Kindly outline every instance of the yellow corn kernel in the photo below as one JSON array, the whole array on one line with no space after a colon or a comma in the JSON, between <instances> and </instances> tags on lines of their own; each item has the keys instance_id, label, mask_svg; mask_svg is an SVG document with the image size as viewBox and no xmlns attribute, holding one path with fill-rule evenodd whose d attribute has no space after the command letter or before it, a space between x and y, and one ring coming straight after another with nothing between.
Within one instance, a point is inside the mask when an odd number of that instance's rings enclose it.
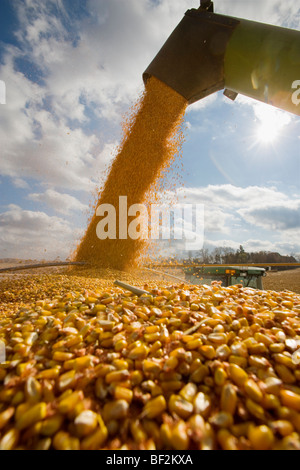
<instances>
[{"instance_id":1,"label":"yellow corn kernel","mask_svg":"<svg viewBox=\"0 0 300 470\"><path fill-rule=\"evenodd\" d=\"M246 357L244 358L248 357L248 350L246 345L245 342L237 342L239 343L234 343L231 345L231 349L232 355Z\"/></svg>"},{"instance_id":2,"label":"yellow corn kernel","mask_svg":"<svg viewBox=\"0 0 300 470\"><path fill-rule=\"evenodd\" d=\"M149 353L151 356L155 354L156 352L162 348L162 344L161 341L155 341L155 342L150 348Z\"/></svg>"},{"instance_id":3,"label":"yellow corn kernel","mask_svg":"<svg viewBox=\"0 0 300 470\"><path fill-rule=\"evenodd\" d=\"M120 382L127 379L128 378L130 374L128 370L124 369L122 370L116 370L108 373L105 377L105 382L109 384L109 383L116 382Z\"/></svg>"},{"instance_id":4,"label":"yellow corn kernel","mask_svg":"<svg viewBox=\"0 0 300 470\"><path fill-rule=\"evenodd\" d=\"M90 410L85 410L75 417L74 424L76 431L76 433L80 438L88 435L92 433L97 428L98 424L98 415L94 412Z\"/></svg>"},{"instance_id":5,"label":"yellow corn kernel","mask_svg":"<svg viewBox=\"0 0 300 470\"><path fill-rule=\"evenodd\" d=\"M83 339L82 335L79 335L71 337L65 341L65 346L66 348L70 348L81 343Z\"/></svg>"},{"instance_id":6,"label":"yellow corn kernel","mask_svg":"<svg viewBox=\"0 0 300 470\"><path fill-rule=\"evenodd\" d=\"M248 361L250 366L256 367L259 368L268 368L270 365L270 363L265 357L256 355L252 354L254 355L250 355Z\"/></svg>"},{"instance_id":7,"label":"yellow corn kernel","mask_svg":"<svg viewBox=\"0 0 300 470\"><path fill-rule=\"evenodd\" d=\"M282 354L278 353L273 355L274 358L277 363L282 364L289 368L293 370L297 367L295 363L293 362L292 357L289 357L289 356Z\"/></svg>"},{"instance_id":8,"label":"yellow corn kernel","mask_svg":"<svg viewBox=\"0 0 300 470\"><path fill-rule=\"evenodd\" d=\"M268 350L266 345L262 342L258 343L256 343L252 345L248 348L248 352L252 355L257 355L267 353Z\"/></svg>"},{"instance_id":9,"label":"yellow corn kernel","mask_svg":"<svg viewBox=\"0 0 300 470\"><path fill-rule=\"evenodd\" d=\"M236 364L232 363L229 366L229 374L234 383L240 387L242 387L248 378L248 376L246 372L240 367Z\"/></svg>"},{"instance_id":10,"label":"yellow corn kernel","mask_svg":"<svg viewBox=\"0 0 300 470\"><path fill-rule=\"evenodd\" d=\"M280 398L283 405L299 412L300 410L300 395L293 392L289 390L281 390L280 393Z\"/></svg>"},{"instance_id":11,"label":"yellow corn kernel","mask_svg":"<svg viewBox=\"0 0 300 470\"><path fill-rule=\"evenodd\" d=\"M123 359L117 359L119 358L115 359L114 359L112 363L113 366L116 367L117 370L123 370L127 369L128 371L129 366L129 362L127 360Z\"/></svg>"},{"instance_id":12,"label":"yellow corn kernel","mask_svg":"<svg viewBox=\"0 0 300 470\"><path fill-rule=\"evenodd\" d=\"M60 351L55 351L52 357L54 361L64 362L69 360L74 356L73 353L66 352Z\"/></svg>"},{"instance_id":13,"label":"yellow corn kernel","mask_svg":"<svg viewBox=\"0 0 300 470\"><path fill-rule=\"evenodd\" d=\"M169 411L176 414L177 415L181 418L186 419L193 413L193 404L189 401L185 400L182 396L173 394L170 397L168 404Z\"/></svg>"},{"instance_id":14,"label":"yellow corn kernel","mask_svg":"<svg viewBox=\"0 0 300 470\"><path fill-rule=\"evenodd\" d=\"M55 350L60 349L65 347L65 339L61 340L59 340L59 341L53 344L52 349L53 350Z\"/></svg>"},{"instance_id":15,"label":"yellow corn kernel","mask_svg":"<svg viewBox=\"0 0 300 470\"><path fill-rule=\"evenodd\" d=\"M191 362L190 371L191 374L199 368L202 364L202 362L200 358L198 357L196 358L191 358L192 362L190 361L188 362ZM187 362L187 358L184 358L184 362L186 363Z\"/></svg>"},{"instance_id":16,"label":"yellow corn kernel","mask_svg":"<svg viewBox=\"0 0 300 470\"><path fill-rule=\"evenodd\" d=\"M248 421L240 423L237 424L233 424L230 429L230 430L235 437L239 437L243 436L247 437L248 436L248 432L253 423L252 421Z\"/></svg>"},{"instance_id":17,"label":"yellow corn kernel","mask_svg":"<svg viewBox=\"0 0 300 470\"><path fill-rule=\"evenodd\" d=\"M93 310L95 313L100 312L105 312L107 307L106 306L105 304L96 304L93 309Z\"/></svg>"},{"instance_id":18,"label":"yellow corn kernel","mask_svg":"<svg viewBox=\"0 0 300 470\"><path fill-rule=\"evenodd\" d=\"M0 381L4 380L4 379L6 375L6 370L2 368L0 368Z\"/></svg>"},{"instance_id":19,"label":"yellow corn kernel","mask_svg":"<svg viewBox=\"0 0 300 470\"><path fill-rule=\"evenodd\" d=\"M172 447L176 450L187 450L189 446L189 439L187 431L186 423L184 421L180 420L175 425L171 431L171 435L170 440Z\"/></svg>"},{"instance_id":20,"label":"yellow corn kernel","mask_svg":"<svg viewBox=\"0 0 300 470\"><path fill-rule=\"evenodd\" d=\"M228 340L227 334L225 333L219 332L221 333L212 333L208 335L208 340L213 343L217 345L224 344L226 344Z\"/></svg>"},{"instance_id":21,"label":"yellow corn kernel","mask_svg":"<svg viewBox=\"0 0 300 470\"><path fill-rule=\"evenodd\" d=\"M128 402L129 403L131 403L133 397L133 393L132 390L129 389L121 386L116 386L114 392L114 396L116 400L124 400Z\"/></svg>"},{"instance_id":22,"label":"yellow corn kernel","mask_svg":"<svg viewBox=\"0 0 300 470\"><path fill-rule=\"evenodd\" d=\"M144 443L147 439L147 435L142 425L139 420L132 420L130 424L130 430L135 443L139 444Z\"/></svg>"},{"instance_id":23,"label":"yellow corn kernel","mask_svg":"<svg viewBox=\"0 0 300 470\"><path fill-rule=\"evenodd\" d=\"M283 437L287 436L293 433L294 432L294 428L292 423L286 420L278 420L276 421L272 421L271 426L271 427L273 431L278 433Z\"/></svg>"},{"instance_id":24,"label":"yellow corn kernel","mask_svg":"<svg viewBox=\"0 0 300 470\"><path fill-rule=\"evenodd\" d=\"M165 362L163 368L163 370L168 372L169 371L175 370L179 362L177 358L173 356L171 357L169 357Z\"/></svg>"},{"instance_id":25,"label":"yellow corn kernel","mask_svg":"<svg viewBox=\"0 0 300 470\"><path fill-rule=\"evenodd\" d=\"M162 381L160 385L164 393L178 391L183 387L183 382L178 380L171 380L169 381Z\"/></svg>"},{"instance_id":26,"label":"yellow corn kernel","mask_svg":"<svg viewBox=\"0 0 300 470\"><path fill-rule=\"evenodd\" d=\"M150 373L156 375L161 371L161 367L160 363L154 361L149 359L145 359L143 362L143 369L144 373Z\"/></svg>"},{"instance_id":27,"label":"yellow corn kernel","mask_svg":"<svg viewBox=\"0 0 300 470\"><path fill-rule=\"evenodd\" d=\"M121 350L126 349L127 345L127 341L125 339L121 339L115 342L117 343L114 344L114 348L116 352L123 351Z\"/></svg>"},{"instance_id":28,"label":"yellow corn kernel","mask_svg":"<svg viewBox=\"0 0 300 470\"><path fill-rule=\"evenodd\" d=\"M296 379L293 373L289 368L282 364L276 364L274 367L275 370L278 375L283 382L287 384L292 384L296 382Z\"/></svg>"},{"instance_id":29,"label":"yellow corn kernel","mask_svg":"<svg viewBox=\"0 0 300 470\"><path fill-rule=\"evenodd\" d=\"M26 345L30 345L31 346L38 338L38 334L35 332L30 332L32 333L25 334L24 337L24 341Z\"/></svg>"},{"instance_id":30,"label":"yellow corn kernel","mask_svg":"<svg viewBox=\"0 0 300 470\"><path fill-rule=\"evenodd\" d=\"M147 343L154 343L159 340L160 336L160 332L154 332L152 333L148 333L144 334L144 338Z\"/></svg>"},{"instance_id":31,"label":"yellow corn kernel","mask_svg":"<svg viewBox=\"0 0 300 470\"><path fill-rule=\"evenodd\" d=\"M53 446L55 450L79 450L80 448L80 442L78 438L72 437L71 437L69 433L63 431L59 431L55 435L53 439Z\"/></svg>"},{"instance_id":32,"label":"yellow corn kernel","mask_svg":"<svg viewBox=\"0 0 300 470\"><path fill-rule=\"evenodd\" d=\"M270 345L269 348L272 353L279 353L283 352L285 348L285 344L283 343L274 343Z\"/></svg>"},{"instance_id":33,"label":"yellow corn kernel","mask_svg":"<svg viewBox=\"0 0 300 470\"><path fill-rule=\"evenodd\" d=\"M209 418L209 423L220 428L227 428L233 425L233 418L231 413L224 411L220 411L215 414Z\"/></svg>"},{"instance_id":34,"label":"yellow corn kernel","mask_svg":"<svg viewBox=\"0 0 300 470\"><path fill-rule=\"evenodd\" d=\"M240 356L236 355L230 355L228 359L228 360L230 364L234 364L238 365L242 369L247 367L247 358L245 357Z\"/></svg>"},{"instance_id":35,"label":"yellow corn kernel","mask_svg":"<svg viewBox=\"0 0 300 470\"><path fill-rule=\"evenodd\" d=\"M131 374L130 379L133 386L140 385L143 380L143 373L139 370L134 370Z\"/></svg>"},{"instance_id":36,"label":"yellow corn kernel","mask_svg":"<svg viewBox=\"0 0 300 470\"><path fill-rule=\"evenodd\" d=\"M129 405L127 401L120 399L122 400L117 400L106 403L103 408L102 413L103 418L105 422L107 422L111 420L116 420L126 418L128 413Z\"/></svg>"},{"instance_id":37,"label":"yellow corn kernel","mask_svg":"<svg viewBox=\"0 0 300 470\"><path fill-rule=\"evenodd\" d=\"M76 382L76 372L75 370L71 370L59 376L58 385L59 390L62 391L63 391L69 388L73 388Z\"/></svg>"},{"instance_id":38,"label":"yellow corn kernel","mask_svg":"<svg viewBox=\"0 0 300 470\"><path fill-rule=\"evenodd\" d=\"M146 359L146 356L147 358L149 352L149 348L145 345L141 345L134 348L129 352L128 358L133 360L138 359L143 360L141 359Z\"/></svg>"},{"instance_id":39,"label":"yellow corn kernel","mask_svg":"<svg viewBox=\"0 0 300 470\"><path fill-rule=\"evenodd\" d=\"M108 391L107 386L106 386L102 377L98 377L95 383L95 393L96 397L102 400L105 399L108 393Z\"/></svg>"},{"instance_id":40,"label":"yellow corn kernel","mask_svg":"<svg viewBox=\"0 0 300 470\"><path fill-rule=\"evenodd\" d=\"M268 393L276 395L279 395L280 389L280 387L282 383L282 381L276 377L268 377L264 380L263 387L265 392Z\"/></svg>"},{"instance_id":41,"label":"yellow corn kernel","mask_svg":"<svg viewBox=\"0 0 300 470\"><path fill-rule=\"evenodd\" d=\"M220 406L221 404L221 410L230 413L234 415L236 409L237 401L237 396L235 386L230 383L226 383L222 388Z\"/></svg>"},{"instance_id":42,"label":"yellow corn kernel","mask_svg":"<svg viewBox=\"0 0 300 470\"><path fill-rule=\"evenodd\" d=\"M217 439L220 445L223 450L238 450L238 442L235 436L234 436L226 429L219 429L218 433L217 434Z\"/></svg>"},{"instance_id":43,"label":"yellow corn kernel","mask_svg":"<svg viewBox=\"0 0 300 470\"><path fill-rule=\"evenodd\" d=\"M10 407L1 413L0 414L0 430L5 427L5 426L10 420L14 414L15 413L15 409L14 407Z\"/></svg>"},{"instance_id":44,"label":"yellow corn kernel","mask_svg":"<svg viewBox=\"0 0 300 470\"><path fill-rule=\"evenodd\" d=\"M30 409L31 405L27 402L26 402L19 404L16 409L15 414L15 420L18 421L23 414Z\"/></svg>"},{"instance_id":45,"label":"yellow corn kernel","mask_svg":"<svg viewBox=\"0 0 300 470\"><path fill-rule=\"evenodd\" d=\"M267 450L271 449L274 441L274 436L272 431L269 427L265 425L260 425L262 426L251 426L248 433L248 437L252 446L254 450Z\"/></svg>"},{"instance_id":46,"label":"yellow corn kernel","mask_svg":"<svg viewBox=\"0 0 300 470\"><path fill-rule=\"evenodd\" d=\"M247 380L244 385L244 388L246 393L250 398L256 402L261 403L263 399L263 394L256 382L252 379L247 379Z\"/></svg>"},{"instance_id":47,"label":"yellow corn kernel","mask_svg":"<svg viewBox=\"0 0 300 470\"><path fill-rule=\"evenodd\" d=\"M189 382L180 390L179 395L186 400L192 402L197 393L197 386L191 382Z\"/></svg>"},{"instance_id":48,"label":"yellow corn kernel","mask_svg":"<svg viewBox=\"0 0 300 470\"><path fill-rule=\"evenodd\" d=\"M59 413L66 414L70 412L76 405L79 401L83 399L83 395L82 391L75 391L64 398L60 401L57 408L59 412Z\"/></svg>"},{"instance_id":49,"label":"yellow corn kernel","mask_svg":"<svg viewBox=\"0 0 300 470\"><path fill-rule=\"evenodd\" d=\"M165 399L163 395L160 395L154 398L153 398L147 402L143 409L142 414L142 418L146 417L147 418L152 419L158 416L166 410L167 406L166 400Z\"/></svg>"},{"instance_id":50,"label":"yellow corn kernel","mask_svg":"<svg viewBox=\"0 0 300 470\"><path fill-rule=\"evenodd\" d=\"M51 438L43 438L45 439L40 439L37 443L34 448L34 450L38 450L40 451L45 450L45 451L50 449L52 441Z\"/></svg>"},{"instance_id":51,"label":"yellow corn kernel","mask_svg":"<svg viewBox=\"0 0 300 470\"><path fill-rule=\"evenodd\" d=\"M64 420L63 416L59 414L55 415L45 419L46 420L42 421L41 426L39 432L44 436L52 436L56 433L58 432L61 427Z\"/></svg>"},{"instance_id":52,"label":"yellow corn kernel","mask_svg":"<svg viewBox=\"0 0 300 470\"><path fill-rule=\"evenodd\" d=\"M144 419L142 422L144 430L145 430L146 434L154 439L156 443L160 442L161 440L160 432L160 428L158 424L153 420L148 419Z\"/></svg>"},{"instance_id":53,"label":"yellow corn kernel","mask_svg":"<svg viewBox=\"0 0 300 470\"><path fill-rule=\"evenodd\" d=\"M189 350L195 350L199 348L202 344L202 340L199 338L193 338L193 339L187 342L186 345L186 349Z\"/></svg>"},{"instance_id":54,"label":"yellow corn kernel","mask_svg":"<svg viewBox=\"0 0 300 470\"><path fill-rule=\"evenodd\" d=\"M216 357L222 360L227 360L231 353L231 351L228 345L227 344L223 344L219 346L218 346L216 350Z\"/></svg>"},{"instance_id":55,"label":"yellow corn kernel","mask_svg":"<svg viewBox=\"0 0 300 470\"><path fill-rule=\"evenodd\" d=\"M40 401L42 394L42 388L40 383L33 377L29 377L26 381L25 386L25 396L28 402L32 403L36 403Z\"/></svg>"},{"instance_id":56,"label":"yellow corn kernel","mask_svg":"<svg viewBox=\"0 0 300 470\"><path fill-rule=\"evenodd\" d=\"M59 367L56 367L52 368L43 370L37 374L36 378L39 379L55 379L59 376L60 370L60 368Z\"/></svg>"},{"instance_id":57,"label":"yellow corn kernel","mask_svg":"<svg viewBox=\"0 0 300 470\"><path fill-rule=\"evenodd\" d=\"M273 345L273 339L269 336L265 334L258 332L257 331L254 335L255 340L259 343L263 343L267 346L269 347L272 343Z\"/></svg>"},{"instance_id":58,"label":"yellow corn kernel","mask_svg":"<svg viewBox=\"0 0 300 470\"><path fill-rule=\"evenodd\" d=\"M223 367L217 367L214 373L214 378L215 384L219 386L223 386L225 383L227 376L227 374Z\"/></svg>"},{"instance_id":59,"label":"yellow corn kernel","mask_svg":"<svg viewBox=\"0 0 300 470\"><path fill-rule=\"evenodd\" d=\"M170 425L167 423L163 423L160 428L160 436L166 448L171 447L172 444L171 443L172 431Z\"/></svg>"},{"instance_id":60,"label":"yellow corn kernel","mask_svg":"<svg viewBox=\"0 0 300 470\"><path fill-rule=\"evenodd\" d=\"M211 410L212 402L211 403L211 398L209 396L202 392L198 392L194 400L194 412L201 415L205 418L207 418Z\"/></svg>"},{"instance_id":61,"label":"yellow corn kernel","mask_svg":"<svg viewBox=\"0 0 300 470\"><path fill-rule=\"evenodd\" d=\"M209 359L213 359L216 355L216 352L214 347L211 345L203 345L199 347L200 354L201 353L205 358Z\"/></svg>"},{"instance_id":62,"label":"yellow corn kernel","mask_svg":"<svg viewBox=\"0 0 300 470\"><path fill-rule=\"evenodd\" d=\"M21 376L26 372L30 370L33 366L34 365L33 363L29 361L30 362L22 363L18 364L17 369L17 375Z\"/></svg>"},{"instance_id":63,"label":"yellow corn kernel","mask_svg":"<svg viewBox=\"0 0 300 470\"><path fill-rule=\"evenodd\" d=\"M247 398L246 401L246 407L250 413L254 416L259 419L265 419L265 415L263 407L249 398Z\"/></svg>"},{"instance_id":64,"label":"yellow corn kernel","mask_svg":"<svg viewBox=\"0 0 300 470\"><path fill-rule=\"evenodd\" d=\"M203 436L205 432L205 421L201 415L197 414L193 414L188 420L188 427L192 434L192 438L194 442L200 443Z\"/></svg>"},{"instance_id":65,"label":"yellow corn kernel","mask_svg":"<svg viewBox=\"0 0 300 470\"><path fill-rule=\"evenodd\" d=\"M109 364L100 364L96 366L94 372L96 377L105 377L109 372L117 370L116 369L113 365Z\"/></svg>"},{"instance_id":66,"label":"yellow corn kernel","mask_svg":"<svg viewBox=\"0 0 300 470\"><path fill-rule=\"evenodd\" d=\"M191 382L198 383L202 382L204 378L208 375L209 375L209 369L206 365L202 365L194 371L191 375L190 380Z\"/></svg>"},{"instance_id":67,"label":"yellow corn kernel","mask_svg":"<svg viewBox=\"0 0 300 470\"><path fill-rule=\"evenodd\" d=\"M11 405L13 406L17 406L23 402L25 398L24 392L20 390L19 391L15 393L11 401Z\"/></svg>"},{"instance_id":68,"label":"yellow corn kernel","mask_svg":"<svg viewBox=\"0 0 300 470\"><path fill-rule=\"evenodd\" d=\"M18 430L22 430L42 420L46 417L47 413L47 405L45 402L41 402L31 407L20 416L16 421L16 427Z\"/></svg>"},{"instance_id":69,"label":"yellow corn kernel","mask_svg":"<svg viewBox=\"0 0 300 470\"><path fill-rule=\"evenodd\" d=\"M0 443L0 450L12 450L17 446L19 439L20 433L18 429L12 428L14 429L11 429L1 438Z\"/></svg>"},{"instance_id":70,"label":"yellow corn kernel","mask_svg":"<svg viewBox=\"0 0 300 470\"><path fill-rule=\"evenodd\" d=\"M271 394L266 393L265 395L264 393L263 399L261 403L264 409L278 409L280 406L280 401L277 395Z\"/></svg>"},{"instance_id":71,"label":"yellow corn kernel","mask_svg":"<svg viewBox=\"0 0 300 470\"><path fill-rule=\"evenodd\" d=\"M68 370L73 369L77 371L82 369L89 368L93 366L93 357L89 355L79 357L75 359L67 360L64 364L64 369Z\"/></svg>"}]
</instances>

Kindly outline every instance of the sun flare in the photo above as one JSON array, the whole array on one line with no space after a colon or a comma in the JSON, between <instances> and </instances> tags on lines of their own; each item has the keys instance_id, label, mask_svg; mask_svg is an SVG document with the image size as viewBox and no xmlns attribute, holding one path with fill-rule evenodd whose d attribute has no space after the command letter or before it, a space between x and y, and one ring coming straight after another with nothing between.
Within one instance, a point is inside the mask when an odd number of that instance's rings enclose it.
<instances>
[{"instance_id":1,"label":"sun flare","mask_svg":"<svg viewBox=\"0 0 300 470\"><path fill-rule=\"evenodd\" d=\"M255 105L255 114L257 118L257 124L256 135L257 141L261 143L266 145L274 143L278 139L282 133L283 128L290 122L291 118L289 114L265 104L261 103Z\"/></svg>"}]
</instances>

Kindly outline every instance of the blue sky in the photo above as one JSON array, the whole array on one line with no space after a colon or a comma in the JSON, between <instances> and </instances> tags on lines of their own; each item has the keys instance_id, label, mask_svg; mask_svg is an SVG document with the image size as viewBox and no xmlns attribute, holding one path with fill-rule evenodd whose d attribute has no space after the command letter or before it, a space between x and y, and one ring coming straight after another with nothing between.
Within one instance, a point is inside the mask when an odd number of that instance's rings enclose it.
<instances>
[{"instance_id":1,"label":"blue sky","mask_svg":"<svg viewBox=\"0 0 300 470\"><path fill-rule=\"evenodd\" d=\"M137 99L143 89L142 73L188 9L198 7L199 0L23 0L0 0L0 79L6 83L6 104L0 104L0 257L43 258L67 257L86 227L90 204L119 143L122 117ZM249 251L277 251L283 254L300 253L300 173L299 152L300 118L241 96L233 103L219 92L188 107L185 119L185 141L183 146L179 179L184 187L178 187L177 196L191 203L205 204L205 245L209 248L229 246L235 249L241 244ZM294 0L250 0L214 0L216 12L300 30L300 8Z\"/></svg>"}]
</instances>

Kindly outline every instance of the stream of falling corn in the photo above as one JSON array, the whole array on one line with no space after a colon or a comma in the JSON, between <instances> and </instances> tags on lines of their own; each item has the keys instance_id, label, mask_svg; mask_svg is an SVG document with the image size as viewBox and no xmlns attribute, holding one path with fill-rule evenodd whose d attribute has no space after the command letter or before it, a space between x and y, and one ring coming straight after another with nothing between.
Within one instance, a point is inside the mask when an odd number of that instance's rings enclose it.
<instances>
[{"instance_id":1,"label":"stream of falling corn","mask_svg":"<svg viewBox=\"0 0 300 470\"><path fill-rule=\"evenodd\" d=\"M145 249L147 242L141 238L134 240L129 236L125 239L119 238L118 228L119 216L119 196L127 196L127 206L144 203L149 210L150 204L158 203L158 186L166 169L174 159L178 152L183 139L182 130L182 125L187 102L183 97L158 80L152 77L146 85L145 93L133 108L129 117L124 123L124 136L118 153L112 164L106 181L100 193L97 207L103 204L111 204L116 210L117 231L116 239L99 240L96 230L99 219L95 211L85 234L78 247L75 257L75 261L83 261L103 267L108 267L122 270L133 266L137 261L139 256Z\"/></svg>"}]
</instances>

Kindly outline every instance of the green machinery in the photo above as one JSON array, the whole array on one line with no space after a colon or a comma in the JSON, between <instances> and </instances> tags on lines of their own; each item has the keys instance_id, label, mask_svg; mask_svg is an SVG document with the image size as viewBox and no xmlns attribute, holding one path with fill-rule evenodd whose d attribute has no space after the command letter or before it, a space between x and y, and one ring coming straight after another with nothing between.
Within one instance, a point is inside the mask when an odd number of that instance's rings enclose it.
<instances>
[{"instance_id":1,"label":"green machinery","mask_svg":"<svg viewBox=\"0 0 300 470\"><path fill-rule=\"evenodd\" d=\"M143 74L144 83L153 75L183 96L190 104L224 88L224 94L234 101L238 93L295 114L300 116L300 31L284 28L262 23L217 14L213 13L213 2L209 0L201 0L201 5L199 9L191 9L186 12L184 17L172 33Z\"/></svg>"},{"instance_id":2,"label":"green machinery","mask_svg":"<svg viewBox=\"0 0 300 470\"><path fill-rule=\"evenodd\" d=\"M221 281L223 286L227 287L232 285L241 284L245 287L249 287L262 290L263 286L262 278L266 273L266 269L257 267L241 266L187 266L189 267L183 268L186 280L194 284L209 284L213 281Z\"/></svg>"}]
</instances>

